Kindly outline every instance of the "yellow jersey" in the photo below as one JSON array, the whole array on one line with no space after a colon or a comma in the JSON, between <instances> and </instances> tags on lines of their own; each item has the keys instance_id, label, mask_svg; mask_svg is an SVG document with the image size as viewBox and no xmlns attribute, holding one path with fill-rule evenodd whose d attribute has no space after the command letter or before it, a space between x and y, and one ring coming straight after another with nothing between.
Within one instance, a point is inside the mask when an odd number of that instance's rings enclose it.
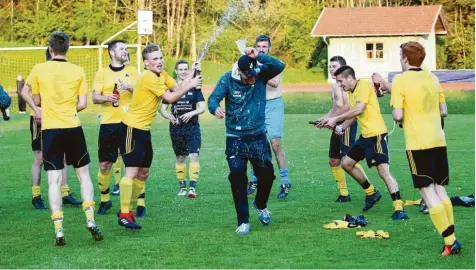
<instances>
[{"instance_id":1,"label":"yellow jersey","mask_svg":"<svg viewBox=\"0 0 476 270\"><path fill-rule=\"evenodd\" d=\"M160 104L161 97L168 89L172 89L176 84L175 80L170 75L165 72L163 72L158 75L156 73L146 70L142 74L139 80L135 86L131 104L128 111L124 115L123 123L131 127L146 131L150 130L151 123L156 114Z\"/></svg>"},{"instance_id":2,"label":"yellow jersey","mask_svg":"<svg viewBox=\"0 0 476 270\"><path fill-rule=\"evenodd\" d=\"M30 116L35 117L35 113L31 108L30 115ZM28 84L28 81L32 80L30 79L30 75L29 75L26 80L25 83ZM34 94L30 93L32 97L32 95Z\"/></svg>"},{"instance_id":3,"label":"yellow jersey","mask_svg":"<svg viewBox=\"0 0 476 270\"><path fill-rule=\"evenodd\" d=\"M392 84L391 105L394 108L403 109L403 125L406 147L407 150L420 150L446 146L445 136L441 124L441 120L439 104L445 102L445 98L443 90L437 77L429 71L418 69L412 69L396 76L395 77Z\"/></svg>"},{"instance_id":4,"label":"yellow jersey","mask_svg":"<svg viewBox=\"0 0 476 270\"><path fill-rule=\"evenodd\" d=\"M71 128L80 126L80 121L77 114L77 110L78 96L87 95L88 90L87 85L86 76L83 68L68 62L62 59L54 59L47 62L35 65L27 79L27 83L32 90L32 94L39 94L41 99L42 125L42 130L50 129Z\"/></svg>"},{"instance_id":5,"label":"yellow jersey","mask_svg":"<svg viewBox=\"0 0 476 270\"><path fill-rule=\"evenodd\" d=\"M139 76L137 69L131 66L123 66L119 68L110 67L101 68L95 75L93 85L93 91L99 91L103 96L107 96L113 92L115 84L120 80L125 83L135 85ZM119 105L118 107L114 107L111 102L105 102L101 104L101 124L112 124L119 123L122 121L124 114L128 109L132 98L132 92L128 91L125 91L120 94Z\"/></svg>"},{"instance_id":6,"label":"yellow jersey","mask_svg":"<svg viewBox=\"0 0 476 270\"><path fill-rule=\"evenodd\" d=\"M377 96L374 90L369 81L362 80L358 80L358 81L353 91L349 93L349 104L350 108L354 108L358 103L362 103L366 104L365 108L361 114L357 116L358 123L361 129L361 135L366 138L377 136L388 132L383 118L380 111L380 108Z\"/></svg>"}]
</instances>

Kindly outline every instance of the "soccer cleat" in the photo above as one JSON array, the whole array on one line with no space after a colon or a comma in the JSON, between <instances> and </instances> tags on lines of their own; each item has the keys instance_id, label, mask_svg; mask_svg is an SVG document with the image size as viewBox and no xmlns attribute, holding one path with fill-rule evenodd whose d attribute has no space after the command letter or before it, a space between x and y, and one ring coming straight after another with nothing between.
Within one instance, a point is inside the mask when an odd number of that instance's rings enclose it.
<instances>
[{"instance_id":1,"label":"soccer cleat","mask_svg":"<svg viewBox=\"0 0 476 270\"><path fill-rule=\"evenodd\" d=\"M245 235L249 234L250 228L250 224L248 223L242 223L242 224L238 226L238 228L234 231L239 235Z\"/></svg>"},{"instance_id":2,"label":"soccer cleat","mask_svg":"<svg viewBox=\"0 0 476 270\"><path fill-rule=\"evenodd\" d=\"M146 215L146 207L144 206L137 206L136 211L136 217L139 218L144 218Z\"/></svg>"},{"instance_id":3,"label":"soccer cleat","mask_svg":"<svg viewBox=\"0 0 476 270\"><path fill-rule=\"evenodd\" d=\"M425 214L428 214L429 212L429 211L424 201L422 199L421 201L418 208L419 212L421 212Z\"/></svg>"},{"instance_id":4,"label":"soccer cleat","mask_svg":"<svg viewBox=\"0 0 476 270\"><path fill-rule=\"evenodd\" d=\"M350 195L345 196L341 195L339 195L337 199L336 198L335 202L340 202L342 203L347 202L351 202L351 198Z\"/></svg>"},{"instance_id":5,"label":"soccer cleat","mask_svg":"<svg viewBox=\"0 0 476 270\"><path fill-rule=\"evenodd\" d=\"M55 246L64 246L66 244L63 230L61 229L60 229L56 231L55 236Z\"/></svg>"},{"instance_id":6,"label":"soccer cleat","mask_svg":"<svg viewBox=\"0 0 476 270\"><path fill-rule=\"evenodd\" d=\"M186 196L187 194L187 189L185 188L181 188L178 194L176 195L181 196Z\"/></svg>"},{"instance_id":7,"label":"soccer cleat","mask_svg":"<svg viewBox=\"0 0 476 270\"><path fill-rule=\"evenodd\" d=\"M88 226L87 229L91 234L94 240L97 241L102 241L104 238L103 234L99 227L95 224L92 226Z\"/></svg>"},{"instance_id":8,"label":"soccer cleat","mask_svg":"<svg viewBox=\"0 0 476 270\"><path fill-rule=\"evenodd\" d=\"M256 182L251 182L250 180L249 185L247 191L247 195L250 195L254 193L257 188L258 183Z\"/></svg>"},{"instance_id":9,"label":"soccer cleat","mask_svg":"<svg viewBox=\"0 0 476 270\"><path fill-rule=\"evenodd\" d=\"M115 184L113 188L113 192L112 190L111 195L117 196L121 194L120 193L119 184Z\"/></svg>"},{"instance_id":10,"label":"soccer cleat","mask_svg":"<svg viewBox=\"0 0 476 270\"><path fill-rule=\"evenodd\" d=\"M396 210L392 215L392 220L400 220L409 219L409 218L405 211L403 210Z\"/></svg>"},{"instance_id":11,"label":"soccer cleat","mask_svg":"<svg viewBox=\"0 0 476 270\"><path fill-rule=\"evenodd\" d=\"M460 243L459 243L456 239L452 245L445 245L443 248L441 255L445 256L449 256L453 254L458 254L461 250L462 248Z\"/></svg>"},{"instance_id":12,"label":"soccer cleat","mask_svg":"<svg viewBox=\"0 0 476 270\"><path fill-rule=\"evenodd\" d=\"M112 206L112 201L110 200L106 202L101 202L98 209L97 214L100 215L105 215L107 212Z\"/></svg>"},{"instance_id":13,"label":"soccer cleat","mask_svg":"<svg viewBox=\"0 0 476 270\"><path fill-rule=\"evenodd\" d=\"M267 208L263 208L265 209L257 209L257 213L258 213L259 220L262 224L266 226L270 224L270 213Z\"/></svg>"},{"instance_id":14,"label":"soccer cleat","mask_svg":"<svg viewBox=\"0 0 476 270\"><path fill-rule=\"evenodd\" d=\"M128 213L120 213L118 217L118 223L119 225L124 227L127 229L132 229L130 230L137 229L142 229L142 226L138 223L135 220L133 211Z\"/></svg>"},{"instance_id":15,"label":"soccer cleat","mask_svg":"<svg viewBox=\"0 0 476 270\"><path fill-rule=\"evenodd\" d=\"M362 211L367 211L373 207L381 198L382 197L378 190L376 190L374 194L369 196L368 194L365 199L364 206L362 209Z\"/></svg>"},{"instance_id":16,"label":"soccer cleat","mask_svg":"<svg viewBox=\"0 0 476 270\"><path fill-rule=\"evenodd\" d=\"M82 201L76 199L70 194L67 196L62 197L62 200L63 204L69 204L75 206L80 206L82 203Z\"/></svg>"},{"instance_id":17,"label":"soccer cleat","mask_svg":"<svg viewBox=\"0 0 476 270\"><path fill-rule=\"evenodd\" d=\"M37 196L32 199L32 204L34 205L35 209L40 210L45 210L47 209L41 197L41 195Z\"/></svg>"},{"instance_id":18,"label":"soccer cleat","mask_svg":"<svg viewBox=\"0 0 476 270\"><path fill-rule=\"evenodd\" d=\"M9 121L10 119L9 113L8 113L6 109L1 109L1 111L4 121Z\"/></svg>"},{"instance_id":19,"label":"soccer cleat","mask_svg":"<svg viewBox=\"0 0 476 270\"><path fill-rule=\"evenodd\" d=\"M190 187L188 194L187 192L187 197L190 198L195 198L197 196L197 192L196 194L195 189L191 188Z\"/></svg>"},{"instance_id":20,"label":"soccer cleat","mask_svg":"<svg viewBox=\"0 0 476 270\"><path fill-rule=\"evenodd\" d=\"M277 195L278 200L279 199L283 199L287 197L289 193L291 186L290 182L289 184L282 184L280 187L280 191Z\"/></svg>"}]
</instances>

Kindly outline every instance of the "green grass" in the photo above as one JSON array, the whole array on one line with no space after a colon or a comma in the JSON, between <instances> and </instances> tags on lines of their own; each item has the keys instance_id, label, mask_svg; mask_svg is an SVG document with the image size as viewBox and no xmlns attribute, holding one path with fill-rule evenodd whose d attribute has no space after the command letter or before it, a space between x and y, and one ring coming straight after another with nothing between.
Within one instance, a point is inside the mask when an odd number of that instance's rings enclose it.
<instances>
[{"instance_id":1,"label":"green grass","mask_svg":"<svg viewBox=\"0 0 476 270\"><path fill-rule=\"evenodd\" d=\"M315 114L287 114L283 144L286 151L290 175L293 185L289 198L283 201L277 201L278 179L274 185L269 202L272 219L270 227L260 225L255 212L251 211L251 234L245 237L235 236L236 218L227 176L228 172L224 154L224 123L207 114L201 120L203 144L200 158L202 169L197 191L199 195L196 199L177 198L178 187L174 171L174 158L166 121L158 117L154 120L152 133L155 155L148 182L146 200L148 215L142 222L144 229L140 231L128 231L118 226L115 214L119 206L119 198L112 197L114 206L107 215L95 217L105 233L105 242L94 242L86 231L84 214L81 209L66 207L64 222L67 244L64 248L53 247L53 225L47 211L36 212L31 204L30 171L32 157L28 127L28 116L15 114L10 122L0 122L2 192L0 194L0 251L0 268L405 268L475 268L475 209L455 207L456 234L463 246L462 254L445 258L439 255L443 243L427 215L418 213L415 206L406 206L410 219L406 221L391 221L390 216L393 211L389 194L374 170L366 169L371 181L383 192L383 199L371 210L364 215L370 222L366 229L390 231L390 240L360 239L354 235L357 230L328 231L321 228L324 224L343 217L347 213L358 215L363 204L364 194L359 186L348 176L348 184L353 201L345 204L333 203L338 193L327 163L329 130L315 130L307 121L317 118ZM448 192L450 196L467 195L475 191L474 114L462 115L451 114L446 122L446 130L451 176ZM403 198L414 200L420 197L412 185L405 154L402 130L398 128L390 138L391 171L399 182ZM98 120L94 113L81 113L81 117L92 161L91 174L94 184L98 168L97 151ZM78 195L79 187L71 168L69 179L72 190ZM47 198L47 185L43 174L42 195ZM391 128L391 115L385 115L386 124ZM99 195L95 184L97 203Z\"/></svg>"},{"instance_id":2,"label":"green grass","mask_svg":"<svg viewBox=\"0 0 476 270\"><path fill-rule=\"evenodd\" d=\"M25 79L35 64L45 61L45 50L35 50L33 51L1 51L0 60L0 84L9 92L16 92L16 79L18 74L22 74ZM73 63L79 65L84 68L90 88L92 85L93 79L99 65L99 54L98 49L71 49L68 53L68 60ZM285 69L283 76L283 83L289 84L327 83L323 71L306 69ZM203 85L214 85L225 72L230 71L233 63L216 63L205 61L202 64L203 74ZM174 73L175 64L178 60L165 56L165 70L172 74ZM131 55L131 64L136 66L136 56L134 48L129 48ZM107 54L107 50L103 50L103 66L107 66L110 60Z\"/></svg>"}]
</instances>

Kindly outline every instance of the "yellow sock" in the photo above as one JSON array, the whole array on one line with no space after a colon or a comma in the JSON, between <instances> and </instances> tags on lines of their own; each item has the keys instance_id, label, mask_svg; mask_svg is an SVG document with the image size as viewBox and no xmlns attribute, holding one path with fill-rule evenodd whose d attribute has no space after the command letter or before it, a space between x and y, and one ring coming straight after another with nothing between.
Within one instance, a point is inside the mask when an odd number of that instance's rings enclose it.
<instances>
[{"instance_id":1,"label":"yellow sock","mask_svg":"<svg viewBox=\"0 0 476 270\"><path fill-rule=\"evenodd\" d=\"M123 157L119 156L113 166L114 172L115 184L119 184L121 179L122 163L122 158Z\"/></svg>"},{"instance_id":2,"label":"yellow sock","mask_svg":"<svg viewBox=\"0 0 476 270\"><path fill-rule=\"evenodd\" d=\"M393 204L395 211L403 211L403 201L401 200L396 200L392 202L394 203Z\"/></svg>"},{"instance_id":3,"label":"yellow sock","mask_svg":"<svg viewBox=\"0 0 476 270\"><path fill-rule=\"evenodd\" d=\"M451 225L448 220L447 214L445 208L442 203L437 205L429 209L429 213L432 221L434 225L440 234L444 239L445 245L452 245L453 243L456 239L454 233L454 226Z\"/></svg>"},{"instance_id":4,"label":"yellow sock","mask_svg":"<svg viewBox=\"0 0 476 270\"><path fill-rule=\"evenodd\" d=\"M452 204L450 200L451 199L444 199L446 200L442 200L442 202L446 212L448 220L450 224L450 225L454 225L454 221L453 208Z\"/></svg>"},{"instance_id":5,"label":"yellow sock","mask_svg":"<svg viewBox=\"0 0 476 270\"><path fill-rule=\"evenodd\" d=\"M86 216L87 222L92 221L90 222L94 222L94 210L95 202L91 201L84 201L82 204L83 211L84 211Z\"/></svg>"},{"instance_id":6,"label":"yellow sock","mask_svg":"<svg viewBox=\"0 0 476 270\"><path fill-rule=\"evenodd\" d=\"M41 187L39 186L32 186L32 198L34 198L41 195Z\"/></svg>"},{"instance_id":7,"label":"yellow sock","mask_svg":"<svg viewBox=\"0 0 476 270\"><path fill-rule=\"evenodd\" d=\"M110 187L110 183L112 174L110 171L106 172L99 170L98 175L98 180L99 190L101 193L101 202L108 202L110 199L110 193L109 195Z\"/></svg>"},{"instance_id":8,"label":"yellow sock","mask_svg":"<svg viewBox=\"0 0 476 270\"><path fill-rule=\"evenodd\" d=\"M127 178L128 177L123 177L120 182L120 197L121 213L129 213L130 209L130 204L132 196L133 184L133 179Z\"/></svg>"},{"instance_id":9,"label":"yellow sock","mask_svg":"<svg viewBox=\"0 0 476 270\"><path fill-rule=\"evenodd\" d=\"M364 190L366 194L367 195L369 196L374 194L375 192L375 188L372 184L366 189L364 189Z\"/></svg>"},{"instance_id":10,"label":"yellow sock","mask_svg":"<svg viewBox=\"0 0 476 270\"><path fill-rule=\"evenodd\" d=\"M61 187L61 193L62 197L68 196L69 195L70 189L68 185L65 185Z\"/></svg>"},{"instance_id":11,"label":"yellow sock","mask_svg":"<svg viewBox=\"0 0 476 270\"><path fill-rule=\"evenodd\" d=\"M189 175L190 181L194 181L197 182L199 178L200 170L200 163L198 162L190 162L189 167Z\"/></svg>"},{"instance_id":12,"label":"yellow sock","mask_svg":"<svg viewBox=\"0 0 476 270\"><path fill-rule=\"evenodd\" d=\"M344 196L348 196L349 194L347 186L346 181L345 171L343 170L341 166L337 166L339 167L331 167L331 170L335 180L336 180L340 195Z\"/></svg>"},{"instance_id":13,"label":"yellow sock","mask_svg":"<svg viewBox=\"0 0 476 270\"><path fill-rule=\"evenodd\" d=\"M360 164L361 163L357 163L355 164L355 168L356 168L361 171L361 172L365 177L365 179L369 179L368 178L363 168Z\"/></svg>"},{"instance_id":14,"label":"yellow sock","mask_svg":"<svg viewBox=\"0 0 476 270\"><path fill-rule=\"evenodd\" d=\"M186 177L186 164L179 164L177 163L175 167L176 171L176 174L178 181L185 181Z\"/></svg>"},{"instance_id":15,"label":"yellow sock","mask_svg":"<svg viewBox=\"0 0 476 270\"><path fill-rule=\"evenodd\" d=\"M137 203L138 206L141 206L145 207L145 185L144 185L138 198Z\"/></svg>"},{"instance_id":16,"label":"yellow sock","mask_svg":"<svg viewBox=\"0 0 476 270\"><path fill-rule=\"evenodd\" d=\"M56 211L52 213L51 218L52 219L54 223L55 231L64 229L63 228L63 211Z\"/></svg>"},{"instance_id":17,"label":"yellow sock","mask_svg":"<svg viewBox=\"0 0 476 270\"><path fill-rule=\"evenodd\" d=\"M136 178L133 181L131 197L130 204L130 208L128 209L132 210L133 205L137 200L140 194L145 186L145 181L140 180Z\"/></svg>"}]
</instances>

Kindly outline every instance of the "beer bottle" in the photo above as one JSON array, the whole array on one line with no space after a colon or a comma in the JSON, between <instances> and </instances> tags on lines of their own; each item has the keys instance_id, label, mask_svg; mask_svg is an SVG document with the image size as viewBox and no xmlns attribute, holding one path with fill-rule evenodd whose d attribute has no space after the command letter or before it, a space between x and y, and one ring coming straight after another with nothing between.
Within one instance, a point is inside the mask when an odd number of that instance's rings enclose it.
<instances>
[{"instance_id":1,"label":"beer bottle","mask_svg":"<svg viewBox=\"0 0 476 270\"><path fill-rule=\"evenodd\" d=\"M120 94L117 88L117 83L115 83L114 86L113 94L119 99L120 95ZM114 102L112 102L112 106L114 107L118 107L119 105L119 100L118 100Z\"/></svg>"},{"instance_id":2,"label":"beer bottle","mask_svg":"<svg viewBox=\"0 0 476 270\"><path fill-rule=\"evenodd\" d=\"M194 78L201 75L201 71L195 69L194 76ZM199 91L201 90L201 86L200 85L195 88L198 92Z\"/></svg>"}]
</instances>

